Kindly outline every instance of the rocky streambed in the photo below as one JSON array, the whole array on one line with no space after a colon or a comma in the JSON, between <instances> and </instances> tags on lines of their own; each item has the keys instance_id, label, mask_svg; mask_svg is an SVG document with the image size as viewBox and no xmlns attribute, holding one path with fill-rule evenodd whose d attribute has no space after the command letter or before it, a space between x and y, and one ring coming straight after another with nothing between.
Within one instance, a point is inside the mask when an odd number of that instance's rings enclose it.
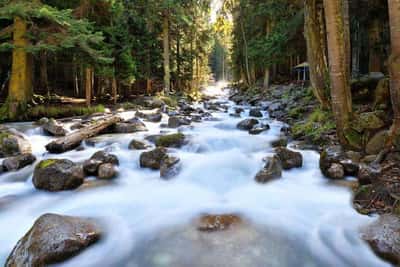
<instances>
[{"instance_id":1,"label":"rocky streambed","mask_svg":"<svg viewBox=\"0 0 400 267\"><path fill-rule=\"evenodd\" d=\"M390 266L375 255L366 242L361 239L359 229L376 220L356 213L351 204L351 189L326 179L319 169L319 154L311 150L298 150L287 134L287 125L268 116L273 104L260 100L237 104L228 100L228 91L221 90L222 86L210 86L206 91L210 99L196 105L181 101L177 110L161 105L159 110L119 111L111 115L120 117L95 137L91 137L62 153L53 154L46 151L46 145L69 133L86 127L96 121L96 117L59 122L43 120L40 126L27 123L6 125L1 136L3 158L0 179L0 263L9 266L41 266L51 264L63 266L330 266ZM346 174L351 165L332 161L327 169L331 173Z\"/></svg>"}]
</instances>

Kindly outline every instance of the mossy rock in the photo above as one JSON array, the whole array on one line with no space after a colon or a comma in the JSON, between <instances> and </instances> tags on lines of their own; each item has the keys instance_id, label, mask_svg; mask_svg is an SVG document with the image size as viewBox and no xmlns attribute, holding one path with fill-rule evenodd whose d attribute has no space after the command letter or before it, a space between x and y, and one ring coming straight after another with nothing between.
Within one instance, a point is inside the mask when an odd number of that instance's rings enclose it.
<instances>
[{"instance_id":1,"label":"mossy rock","mask_svg":"<svg viewBox=\"0 0 400 267\"><path fill-rule=\"evenodd\" d=\"M363 148L363 140L362 135L352 128L349 128L344 130L344 135L347 141L349 146L353 149L360 150Z\"/></svg>"},{"instance_id":2,"label":"mossy rock","mask_svg":"<svg viewBox=\"0 0 400 267\"><path fill-rule=\"evenodd\" d=\"M364 130L374 130L379 129L385 126L385 122L381 119L382 114L379 113L381 112L367 112L365 113L361 113L359 117L353 122L352 127L354 129L358 132L360 133Z\"/></svg>"},{"instance_id":3,"label":"mossy rock","mask_svg":"<svg viewBox=\"0 0 400 267\"><path fill-rule=\"evenodd\" d=\"M46 159L48 160L44 160L40 162L37 166L37 168L41 168L40 169L48 167L52 165L58 161L55 159Z\"/></svg>"},{"instance_id":4,"label":"mossy rock","mask_svg":"<svg viewBox=\"0 0 400 267\"><path fill-rule=\"evenodd\" d=\"M388 137L388 132L386 129L375 134L368 142L365 149L367 154L372 155L378 154L384 147L387 139Z\"/></svg>"},{"instance_id":5,"label":"mossy rock","mask_svg":"<svg viewBox=\"0 0 400 267\"><path fill-rule=\"evenodd\" d=\"M156 140L156 146L161 147L174 147L178 148L184 145L185 144L185 140L186 138L184 134L180 133L174 133L176 134L172 134L158 137Z\"/></svg>"}]
</instances>

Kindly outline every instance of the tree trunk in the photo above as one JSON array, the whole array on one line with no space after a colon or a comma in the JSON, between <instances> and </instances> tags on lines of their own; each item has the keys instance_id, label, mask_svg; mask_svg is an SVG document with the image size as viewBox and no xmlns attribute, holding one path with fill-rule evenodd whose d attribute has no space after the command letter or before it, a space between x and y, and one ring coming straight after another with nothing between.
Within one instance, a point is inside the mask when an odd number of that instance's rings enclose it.
<instances>
[{"instance_id":1,"label":"tree trunk","mask_svg":"<svg viewBox=\"0 0 400 267\"><path fill-rule=\"evenodd\" d=\"M369 26L368 30L369 44L369 72L381 72L381 57L379 51L380 38L380 34L381 30L379 18L374 18L370 25Z\"/></svg>"},{"instance_id":2,"label":"tree trunk","mask_svg":"<svg viewBox=\"0 0 400 267\"><path fill-rule=\"evenodd\" d=\"M345 31L346 23L344 22L343 5L343 0L334 1L330 0L324 0L325 15L326 19L329 54L329 64L331 83L332 110L336 121L337 130L337 134L341 143L345 145L349 144L345 136L345 130L348 128L351 114L351 101L350 82L348 61L347 57L348 49Z\"/></svg>"},{"instance_id":3,"label":"tree trunk","mask_svg":"<svg viewBox=\"0 0 400 267\"><path fill-rule=\"evenodd\" d=\"M27 29L27 24L21 17L15 17L14 20L13 43L15 47L12 54L12 67L9 87L9 91L6 108L6 112L9 119L15 119L26 110L28 103L32 101L33 93L32 85L33 81L33 70L32 72L33 64L33 57L27 53L26 49L29 44L27 37L26 39Z\"/></svg>"},{"instance_id":4,"label":"tree trunk","mask_svg":"<svg viewBox=\"0 0 400 267\"><path fill-rule=\"evenodd\" d=\"M40 70L40 76L39 85L40 89L50 95L50 89L48 83L48 71L47 56L47 52L43 51L39 54L40 66L39 72Z\"/></svg>"},{"instance_id":5,"label":"tree trunk","mask_svg":"<svg viewBox=\"0 0 400 267\"><path fill-rule=\"evenodd\" d=\"M389 142L388 142L391 146L394 138L400 136L400 70L400 0L388 0L389 10L390 23L391 43L391 54L389 62L390 82L390 88L391 98L394 115L393 126L392 124Z\"/></svg>"},{"instance_id":6,"label":"tree trunk","mask_svg":"<svg viewBox=\"0 0 400 267\"><path fill-rule=\"evenodd\" d=\"M92 68L88 67L85 70L85 89L86 101L86 105L89 107L91 104L92 97L93 81L93 72Z\"/></svg>"},{"instance_id":7,"label":"tree trunk","mask_svg":"<svg viewBox=\"0 0 400 267\"><path fill-rule=\"evenodd\" d=\"M270 85L270 66L266 66L264 72L264 79L263 86L264 90L268 90ZM272 29L270 21L267 20L266 25L266 32L267 38L270 34Z\"/></svg>"},{"instance_id":8,"label":"tree trunk","mask_svg":"<svg viewBox=\"0 0 400 267\"><path fill-rule=\"evenodd\" d=\"M314 91L314 95L318 100L322 109L327 109L329 106L329 101L326 93L326 89L329 78L329 73L326 58L325 49L323 44L325 36L321 35L321 27L325 27L319 24L319 14L323 12L322 8L317 4L317 0L305 0L305 34L307 46L307 52L310 74L311 85Z\"/></svg>"},{"instance_id":9,"label":"tree trunk","mask_svg":"<svg viewBox=\"0 0 400 267\"><path fill-rule=\"evenodd\" d=\"M167 9L164 13L163 20L163 51L164 71L164 92L165 94L169 94L171 88L170 79L170 60L169 39L169 12Z\"/></svg>"},{"instance_id":10,"label":"tree trunk","mask_svg":"<svg viewBox=\"0 0 400 267\"><path fill-rule=\"evenodd\" d=\"M118 94L117 81L115 77L113 77L112 80L112 93L113 101L114 105L117 104L118 98Z\"/></svg>"}]
</instances>

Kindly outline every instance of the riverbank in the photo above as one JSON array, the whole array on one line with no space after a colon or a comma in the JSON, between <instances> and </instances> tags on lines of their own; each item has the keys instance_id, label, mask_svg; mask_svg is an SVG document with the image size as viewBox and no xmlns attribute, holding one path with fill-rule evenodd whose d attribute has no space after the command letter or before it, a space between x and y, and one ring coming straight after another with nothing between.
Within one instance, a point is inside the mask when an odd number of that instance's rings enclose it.
<instances>
[{"instance_id":1,"label":"riverbank","mask_svg":"<svg viewBox=\"0 0 400 267\"><path fill-rule=\"evenodd\" d=\"M353 192L353 206L357 212L366 215L378 214L382 216L378 222L362 230L362 236L371 246L378 255L395 264L400 264L400 242L397 241L400 236L397 232L400 228L398 224L400 213L398 202L399 197L400 171L399 167L400 153L396 151L388 152L383 151L383 146L386 139L386 134L391 122L390 113L385 115L377 110L373 112L358 105L358 115L361 119L360 125L369 129L372 134L368 133L363 146L352 149L341 147L336 136L334 119L330 111L321 110L310 89L300 85L292 84L288 85L274 85L266 92L256 87L244 92L237 87L233 92L230 98L237 103L248 103L261 106L268 111L271 117L284 122L289 126L284 130L289 139L296 142L296 147L300 149L311 149L317 151L321 154L319 165L322 173L328 180L343 182L351 187Z\"/></svg>"}]
</instances>

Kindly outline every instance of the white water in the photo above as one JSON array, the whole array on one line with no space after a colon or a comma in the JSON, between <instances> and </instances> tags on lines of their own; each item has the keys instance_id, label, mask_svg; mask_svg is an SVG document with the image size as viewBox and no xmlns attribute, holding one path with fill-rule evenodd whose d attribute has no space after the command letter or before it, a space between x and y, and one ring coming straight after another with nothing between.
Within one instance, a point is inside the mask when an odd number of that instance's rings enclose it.
<instances>
[{"instance_id":1,"label":"white water","mask_svg":"<svg viewBox=\"0 0 400 267\"><path fill-rule=\"evenodd\" d=\"M17 173L0 175L0 197L13 196L13 204L0 209L0 265L4 264L6 258L17 241L29 230L36 218L47 212L69 215L99 217L105 223L106 235L100 242L61 266L138 266L142 267L163 266L181 267L186 266L247 266L252 267L275 266L390 266L378 259L358 237L357 229L374 219L356 214L350 204L350 189L333 185L323 178L318 167L318 154L311 151L302 151L304 158L304 168L284 172L282 179L263 185L256 183L253 178L263 164L262 158L273 152L269 142L279 135L281 123L268 119L272 129L258 136L251 136L234 128L241 119L229 117L228 113L213 113L220 121L193 123L193 129L187 127L183 131L191 140L190 144L179 150L172 151L181 158L183 165L181 173L171 181L160 180L158 172L139 168L138 160L141 152L127 150L128 144L132 138L140 139L147 135L160 133L158 124L146 123L150 131L146 133L116 135L102 138L103 142L94 147L88 147L83 151L73 151L56 156L45 154L44 145L52 139L42 135L40 131L24 124L13 125L26 131L33 145L34 154L39 158L60 157L79 161L89 158L95 151L107 148L120 158L120 177L110 184L89 189L70 192L48 193L35 190L31 183L32 166ZM209 241L213 234L202 236L191 228L191 220L203 212L240 214L249 222L250 227L216 235L220 239ZM221 93L221 99L226 98L218 86L206 88L209 94ZM208 248L211 241L213 249ZM128 117L134 114L124 113Z\"/></svg>"}]
</instances>

